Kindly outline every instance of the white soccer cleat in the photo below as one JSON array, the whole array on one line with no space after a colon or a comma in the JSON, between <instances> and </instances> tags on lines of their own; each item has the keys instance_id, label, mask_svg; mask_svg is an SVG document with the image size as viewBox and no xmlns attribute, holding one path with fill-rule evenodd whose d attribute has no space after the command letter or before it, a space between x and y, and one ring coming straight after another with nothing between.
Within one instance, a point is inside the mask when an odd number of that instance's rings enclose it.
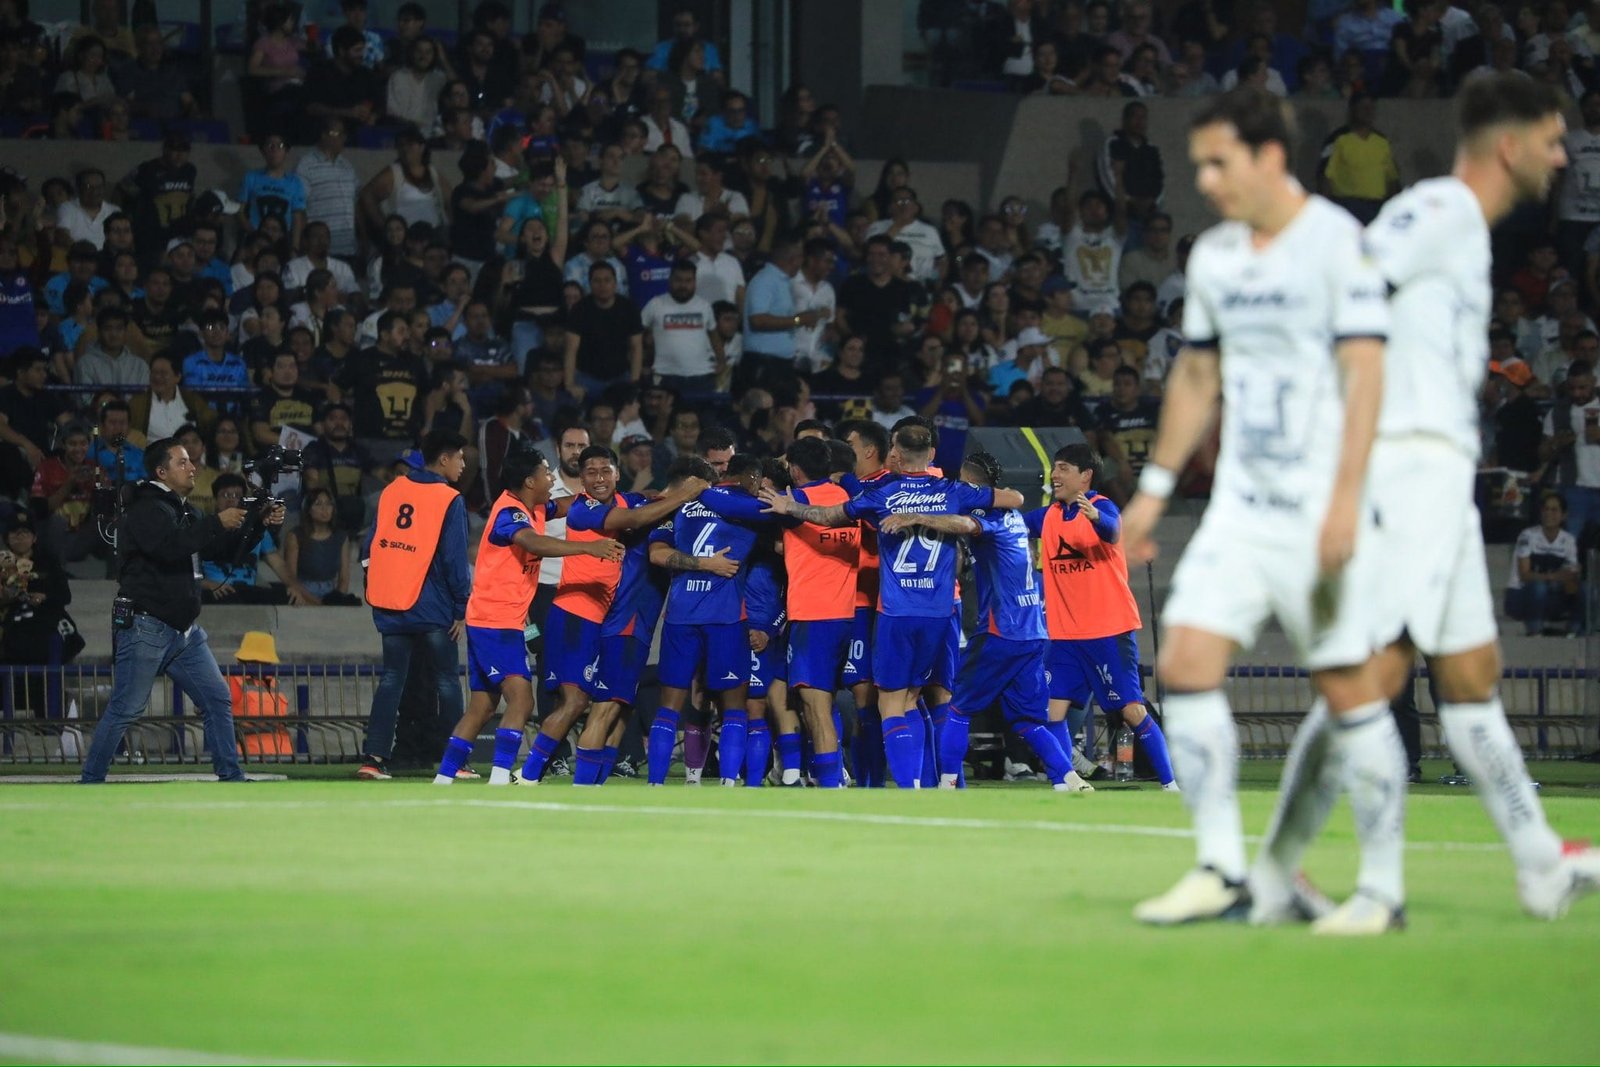
<instances>
[{"instance_id":1,"label":"white soccer cleat","mask_svg":"<svg viewBox=\"0 0 1600 1067\"><path fill-rule=\"evenodd\" d=\"M743 786L743 781L740 779L726 777L721 779L721 784L725 787L739 787Z\"/></svg>"},{"instance_id":2,"label":"white soccer cleat","mask_svg":"<svg viewBox=\"0 0 1600 1067\"><path fill-rule=\"evenodd\" d=\"M1089 794L1095 792L1094 787L1080 776L1075 769L1068 772L1061 782L1054 784L1053 789L1057 791L1078 794Z\"/></svg>"},{"instance_id":3,"label":"white soccer cleat","mask_svg":"<svg viewBox=\"0 0 1600 1067\"><path fill-rule=\"evenodd\" d=\"M1394 907L1362 890L1358 889L1347 901L1311 924L1312 934L1327 936L1374 936L1405 929L1404 907Z\"/></svg>"},{"instance_id":4,"label":"white soccer cleat","mask_svg":"<svg viewBox=\"0 0 1600 1067\"><path fill-rule=\"evenodd\" d=\"M1182 791L1175 780L1171 782L1165 783L1161 786L1162 791L1178 793Z\"/></svg>"},{"instance_id":5,"label":"white soccer cleat","mask_svg":"<svg viewBox=\"0 0 1600 1067\"><path fill-rule=\"evenodd\" d=\"M1250 925L1263 926L1285 925L1314 922L1336 911L1336 904L1318 889L1301 872L1291 880L1284 880L1277 871L1259 867L1249 875L1248 884L1252 902L1248 918Z\"/></svg>"},{"instance_id":6,"label":"white soccer cleat","mask_svg":"<svg viewBox=\"0 0 1600 1067\"><path fill-rule=\"evenodd\" d=\"M527 778L520 774L513 774L510 780L510 784L518 786L529 787L536 787L540 785L542 780L541 778ZM495 784L491 778L491 785Z\"/></svg>"},{"instance_id":7,"label":"white soccer cleat","mask_svg":"<svg viewBox=\"0 0 1600 1067\"><path fill-rule=\"evenodd\" d=\"M692 786L697 786L701 784L701 780L703 768L686 768L685 773L685 785Z\"/></svg>"},{"instance_id":8,"label":"white soccer cleat","mask_svg":"<svg viewBox=\"0 0 1600 1067\"><path fill-rule=\"evenodd\" d=\"M452 777L440 774L436 774L431 784L438 786L448 786L453 785L454 781Z\"/></svg>"},{"instance_id":9,"label":"white soccer cleat","mask_svg":"<svg viewBox=\"0 0 1600 1067\"><path fill-rule=\"evenodd\" d=\"M1561 857L1549 871L1518 874L1518 893L1525 912L1537 918L1553 920L1563 917L1574 902L1586 895L1600 891L1600 851L1584 841L1565 841Z\"/></svg>"},{"instance_id":10,"label":"white soccer cleat","mask_svg":"<svg viewBox=\"0 0 1600 1067\"><path fill-rule=\"evenodd\" d=\"M1162 895L1140 902L1134 909L1134 918L1144 923L1166 926L1202 921L1242 918L1249 906L1250 896L1244 883L1228 881L1211 867L1201 867L1190 871L1171 889Z\"/></svg>"}]
</instances>

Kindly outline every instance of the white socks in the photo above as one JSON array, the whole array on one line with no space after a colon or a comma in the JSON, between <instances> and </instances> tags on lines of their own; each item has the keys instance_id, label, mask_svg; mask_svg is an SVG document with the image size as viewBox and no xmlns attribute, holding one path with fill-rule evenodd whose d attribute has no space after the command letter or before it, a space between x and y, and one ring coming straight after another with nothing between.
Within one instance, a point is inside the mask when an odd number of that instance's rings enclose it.
<instances>
[{"instance_id":1,"label":"white socks","mask_svg":"<svg viewBox=\"0 0 1600 1067\"><path fill-rule=\"evenodd\" d=\"M1332 742L1327 702L1319 696L1295 733L1284 767L1277 804L1252 875L1253 879L1266 878L1286 889L1292 884L1306 850L1321 829L1337 799L1339 783L1336 777L1327 773Z\"/></svg>"},{"instance_id":2,"label":"white socks","mask_svg":"<svg viewBox=\"0 0 1600 1067\"><path fill-rule=\"evenodd\" d=\"M1505 717L1501 700L1497 696L1484 703L1446 703L1440 709L1440 718L1446 742L1453 757L1464 771L1510 851L1518 871L1545 871L1561 858L1562 842L1546 821L1537 793L1526 771L1521 749Z\"/></svg>"},{"instance_id":3,"label":"white socks","mask_svg":"<svg viewBox=\"0 0 1600 1067\"><path fill-rule=\"evenodd\" d=\"M1221 689L1198 693L1168 693L1164 704L1166 733L1176 775L1187 807L1192 814L1197 840L1197 864L1212 868L1229 881L1241 881L1245 874L1245 853L1237 789L1239 748L1237 732L1227 698Z\"/></svg>"},{"instance_id":4,"label":"white socks","mask_svg":"<svg viewBox=\"0 0 1600 1067\"><path fill-rule=\"evenodd\" d=\"M489 785L509 785L511 782L511 769L506 767L493 766L490 772Z\"/></svg>"},{"instance_id":5,"label":"white socks","mask_svg":"<svg viewBox=\"0 0 1600 1067\"><path fill-rule=\"evenodd\" d=\"M1387 702L1377 701L1332 718L1331 751L1339 763L1339 780L1350 800L1360 851L1358 888L1395 908L1404 904L1403 858L1405 801L1407 789L1407 767L1403 746Z\"/></svg>"}]
</instances>

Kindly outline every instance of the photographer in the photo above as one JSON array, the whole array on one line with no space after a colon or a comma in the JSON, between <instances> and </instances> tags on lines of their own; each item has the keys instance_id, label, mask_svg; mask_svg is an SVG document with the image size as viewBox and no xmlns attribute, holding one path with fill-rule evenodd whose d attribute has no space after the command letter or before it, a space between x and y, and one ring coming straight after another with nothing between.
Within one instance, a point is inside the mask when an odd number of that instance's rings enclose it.
<instances>
[{"instance_id":1,"label":"photographer","mask_svg":"<svg viewBox=\"0 0 1600 1067\"><path fill-rule=\"evenodd\" d=\"M170 437L154 442L146 451L147 480L136 486L119 530L121 581L112 621L115 629L114 692L93 737L80 780L85 783L102 783L124 733L146 706L157 674L165 673L195 701L204 716L206 739L219 780L246 781L238 762L229 691L198 621L200 598L194 572L197 554L218 555L251 547L240 543L247 513L236 506L204 518L186 502L195 479L195 466L186 449ZM281 527L285 517L281 505L266 516L266 528Z\"/></svg>"},{"instance_id":2,"label":"photographer","mask_svg":"<svg viewBox=\"0 0 1600 1067\"><path fill-rule=\"evenodd\" d=\"M203 604L266 604L317 605L321 602L297 580L281 554L279 544L281 529L259 530L259 524L255 524L260 538L252 537L253 546L241 552L238 544L220 546L216 549L202 551L200 561ZM221 513L233 508L250 508L246 501L247 483L239 475L225 474L217 478L213 487L216 510ZM258 583L258 565L263 561L282 581L267 585Z\"/></svg>"}]
</instances>

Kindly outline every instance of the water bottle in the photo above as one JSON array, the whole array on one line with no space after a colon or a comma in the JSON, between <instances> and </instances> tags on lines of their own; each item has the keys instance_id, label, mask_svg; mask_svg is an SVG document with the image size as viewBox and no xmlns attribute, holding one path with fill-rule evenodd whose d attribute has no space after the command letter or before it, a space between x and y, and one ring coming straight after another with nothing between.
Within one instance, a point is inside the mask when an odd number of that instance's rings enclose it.
<instances>
[{"instance_id":1,"label":"water bottle","mask_svg":"<svg viewBox=\"0 0 1600 1067\"><path fill-rule=\"evenodd\" d=\"M1115 736L1114 745L1114 775L1117 780L1128 781L1134 777L1134 736L1130 727L1124 725Z\"/></svg>"}]
</instances>

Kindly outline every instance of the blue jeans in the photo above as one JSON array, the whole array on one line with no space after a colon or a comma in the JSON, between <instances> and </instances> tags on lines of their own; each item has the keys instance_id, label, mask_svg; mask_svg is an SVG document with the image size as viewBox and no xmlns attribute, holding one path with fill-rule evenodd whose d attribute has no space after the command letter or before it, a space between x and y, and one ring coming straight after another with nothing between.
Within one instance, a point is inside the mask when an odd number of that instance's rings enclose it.
<instances>
[{"instance_id":1,"label":"blue jeans","mask_svg":"<svg viewBox=\"0 0 1600 1067\"><path fill-rule=\"evenodd\" d=\"M112 696L92 738L80 780L85 783L102 783L125 732L145 709L157 675L166 674L195 703L203 715L206 744L211 753L215 773L224 781L242 781L245 777L238 760L229 688L207 643L207 634L196 622L187 632L176 630L148 614L138 614L131 629L115 634L114 683Z\"/></svg>"},{"instance_id":2,"label":"blue jeans","mask_svg":"<svg viewBox=\"0 0 1600 1067\"><path fill-rule=\"evenodd\" d=\"M373 697L363 754L385 760L392 756L400 703L413 654L419 647L431 658L439 702L439 718L452 729L465 710L459 674L458 648L447 630L434 630L413 634L382 634L383 672Z\"/></svg>"}]
</instances>

